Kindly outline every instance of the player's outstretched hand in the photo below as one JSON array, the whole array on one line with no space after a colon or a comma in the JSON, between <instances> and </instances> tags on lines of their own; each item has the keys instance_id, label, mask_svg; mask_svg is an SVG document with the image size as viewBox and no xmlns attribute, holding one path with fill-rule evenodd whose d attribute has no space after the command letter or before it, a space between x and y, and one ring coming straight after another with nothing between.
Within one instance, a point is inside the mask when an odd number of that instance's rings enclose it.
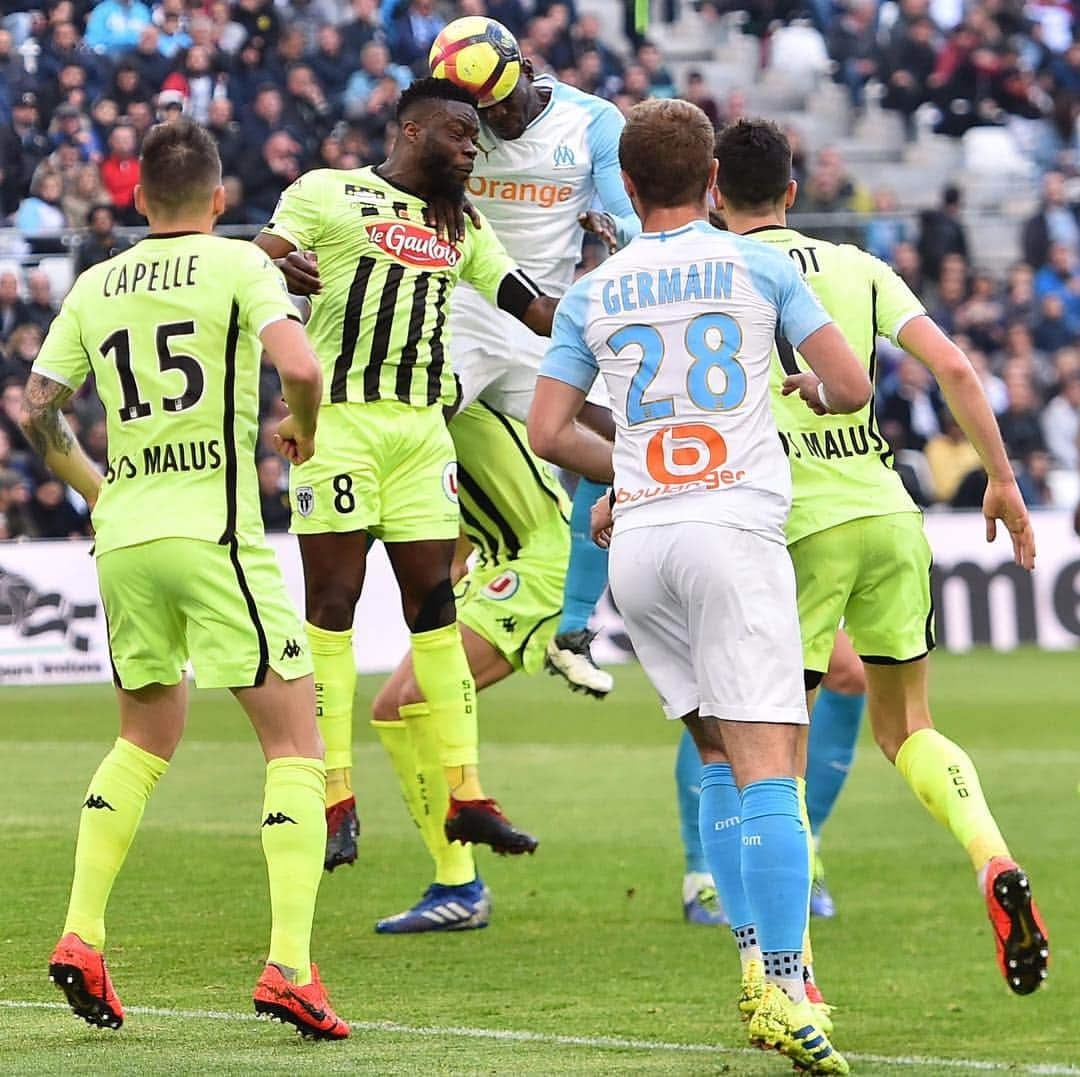
<instances>
[{"instance_id":1,"label":"player's outstretched hand","mask_svg":"<svg viewBox=\"0 0 1080 1077\"><path fill-rule=\"evenodd\" d=\"M591 533L595 544L604 549L609 548L612 534L613 516L610 493L606 491L592 506L590 517Z\"/></svg>"},{"instance_id":2,"label":"player's outstretched hand","mask_svg":"<svg viewBox=\"0 0 1080 1077\"><path fill-rule=\"evenodd\" d=\"M997 532L996 524L999 519L1009 532L1012 541L1015 563L1030 571L1034 568L1035 558L1035 542L1029 514L1014 478L1007 481L989 481L983 501L982 511L985 518L987 542L993 542Z\"/></svg>"},{"instance_id":3,"label":"player's outstretched hand","mask_svg":"<svg viewBox=\"0 0 1080 1077\"><path fill-rule=\"evenodd\" d=\"M312 458L315 451L314 435L306 436L299 433L294 415L289 415L282 420L274 437L274 442L276 450L293 464L301 464Z\"/></svg>"},{"instance_id":4,"label":"player's outstretched hand","mask_svg":"<svg viewBox=\"0 0 1080 1077\"><path fill-rule=\"evenodd\" d=\"M610 214L594 210L590 210L579 214L578 219L584 231L594 234L607 246L609 255L615 253L617 246L617 236L615 223Z\"/></svg>"},{"instance_id":5,"label":"player's outstretched hand","mask_svg":"<svg viewBox=\"0 0 1080 1077\"><path fill-rule=\"evenodd\" d=\"M810 372L789 375L785 378L782 388L782 393L785 397L796 392L811 411L820 416L831 414L822 402L819 389L821 383L819 378Z\"/></svg>"},{"instance_id":6,"label":"player's outstretched hand","mask_svg":"<svg viewBox=\"0 0 1080 1077\"><path fill-rule=\"evenodd\" d=\"M465 236L465 221L466 215L476 229L482 227L482 217L466 196L460 200L452 200L441 198L432 201L424 207L424 221L427 226L435 229L437 236L451 243L461 242Z\"/></svg>"},{"instance_id":7,"label":"player's outstretched hand","mask_svg":"<svg viewBox=\"0 0 1080 1077\"><path fill-rule=\"evenodd\" d=\"M306 296L319 293L322 289L322 284L318 269L317 254L313 251L293 251L283 258L275 259L275 263L285 278L289 292L295 295Z\"/></svg>"}]
</instances>

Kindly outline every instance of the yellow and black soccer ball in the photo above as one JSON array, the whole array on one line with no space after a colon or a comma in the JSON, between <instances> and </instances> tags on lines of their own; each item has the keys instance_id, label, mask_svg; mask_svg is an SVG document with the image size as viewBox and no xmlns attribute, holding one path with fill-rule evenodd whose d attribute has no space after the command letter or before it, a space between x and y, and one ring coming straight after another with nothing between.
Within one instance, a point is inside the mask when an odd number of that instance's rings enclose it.
<instances>
[{"instance_id":1,"label":"yellow and black soccer ball","mask_svg":"<svg viewBox=\"0 0 1080 1077\"><path fill-rule=\"evenodd\" d=\"M479 107L486 108L504 99L513 91L521 74L522 58L516 38L500 23L484 16L468 16L450 22L434 40L429 55L431 72L434 77L447 79L472 93L477 99Z\"/></svg>"}]
</instances>

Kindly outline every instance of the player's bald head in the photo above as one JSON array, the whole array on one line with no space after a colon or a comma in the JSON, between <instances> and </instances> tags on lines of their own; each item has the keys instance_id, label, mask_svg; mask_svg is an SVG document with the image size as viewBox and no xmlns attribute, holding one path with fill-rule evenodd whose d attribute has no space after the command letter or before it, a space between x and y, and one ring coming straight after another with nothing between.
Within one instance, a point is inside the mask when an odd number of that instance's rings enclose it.
<instances>
[{"instance_id":1,"label":"player's bald head","mask_svg":"<svg viewBox=\"0 0 1080 1077\"><path fill-rule=\"evenodd\" d=\"M168 124L160 124L151 128L144 141L140 162L140 184L143 195L150 207L166 216L208 207L221 181L221 164L216 143L207 130L193 121L181 119Z\"/></svg>"},{"instance_id":2,"label":"player's bald head","mask_svg":"<svg viewBox=\"0 0 1080 1077\"><path fill-rule=\"evenodd\" d=\"M703 200L709 182L713 158L714 129L702 109L688 102L674 99L654 99L639 104L631 110L620 138L619 157L621 168L631 180L636 196L646 207L659 208L693 205Z\"/></svg>"}]
</instances>

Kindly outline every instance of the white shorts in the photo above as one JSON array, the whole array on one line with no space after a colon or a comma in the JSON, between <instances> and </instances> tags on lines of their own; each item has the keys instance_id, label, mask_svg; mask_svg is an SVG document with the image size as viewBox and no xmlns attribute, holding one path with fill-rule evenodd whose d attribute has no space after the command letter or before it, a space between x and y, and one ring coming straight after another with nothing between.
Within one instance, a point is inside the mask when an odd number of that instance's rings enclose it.
<instances>
[{"instance_id":1,"label":"white shorts","mask_svg":"<svg viewBox=\"0 0 1080 1077\"><path fill-rule=\"evenodd\" d=\"M755 533L703 522L691 521L614 531L609 565L611 590L641 664L660 696L666 717L677 720L695 711L702 716L734 721L808 724L793 568L785 546Z\"/></svg>"},{"instance_id":2,"label":"white shorts","mask_svg":"<svg viewBox=\"0 0 1080 1077\"><path fill-rule=\"evenodd\" d=\"M479 398L496 410L522 422L526 421L534 393L536 380L549 340L535 334L514 317L492 306L476 293L466 294L462 284L455 291L449 322L452 366L462 388L460 411ZM602 377L598 377L587 397L588 401L607 408L609 403Z\"/></svg>"}]
</instances>

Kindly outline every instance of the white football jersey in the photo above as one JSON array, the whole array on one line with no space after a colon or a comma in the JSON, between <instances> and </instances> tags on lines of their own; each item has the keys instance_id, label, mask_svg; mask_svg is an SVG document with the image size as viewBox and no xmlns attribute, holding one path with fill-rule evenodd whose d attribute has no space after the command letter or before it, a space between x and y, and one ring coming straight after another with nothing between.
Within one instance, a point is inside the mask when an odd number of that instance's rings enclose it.
<instances>
[{"instance_id":1,"label":"white football jersey","mask_svg":"<svg viewBox=\"0 0 1080 1077\"><path fill-rule=\"evenodd\" d=\"M671 232L644 233L574 285L559 303L551 342L539 373L588 391L599 371L606 384L616 425L614 458L617 530L691 519L765 533L781 543L791 495L790 471L770 409L769 388L774 341L778 332L795 347L831 320L785 254L753 240L717 230L702 220Z\"/></svg>"}]
</instances>

